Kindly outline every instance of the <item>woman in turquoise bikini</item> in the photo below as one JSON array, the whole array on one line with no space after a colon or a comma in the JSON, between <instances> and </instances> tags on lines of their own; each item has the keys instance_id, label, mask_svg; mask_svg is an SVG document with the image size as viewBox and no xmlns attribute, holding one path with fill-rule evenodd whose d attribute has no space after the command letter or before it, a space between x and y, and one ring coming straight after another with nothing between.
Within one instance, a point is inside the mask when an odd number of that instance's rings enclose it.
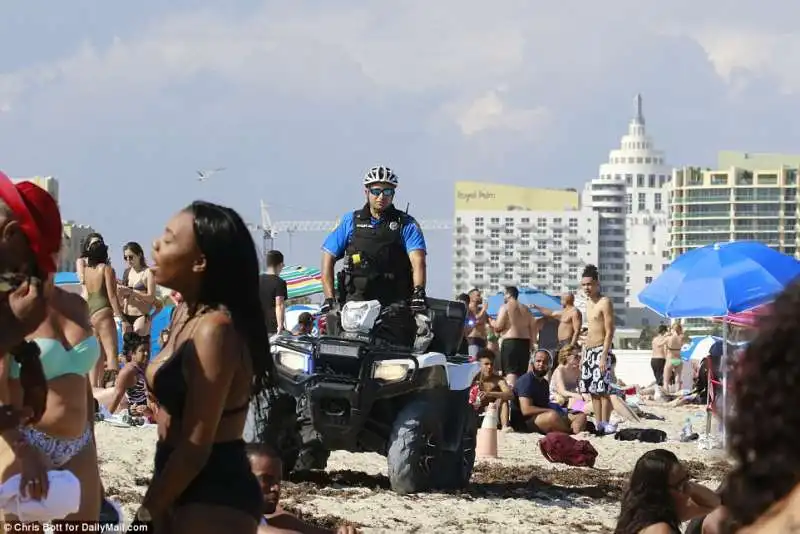
<instances>
[{"instance_id":1,"label":"woman in turquoise bikini","mask_svg":"<svg viewBox=\"0 0 800 534\"><path fill-rule=\"evenodd\" d=\"M47 317L39 327L25 339L37 345L48 389L44 413L37 422L3 432L0 441L0 470L4 481L16 474L21 474L21 490L34 497L47 495L47 469L69 470L77 477L81 484L80 506L78 512L67 517L67 520L96 524L99 516L102 491L93 432L94 411L88 375L100 355L99 345L93 334L86 302L78 295L61 290L53 285L54 262L50 262L49 272L45 272L32 261L24 262L16 269L31 276L40 276L46 279L43 290L47 303ZM0 392L0 402L22 408L24 393L20 381L20 366L13 359L6 357L2 363L5 373L9 378L8 389ZM48 205L48 211L58 213L54 200L43 189L26 189L26 201L38 206ZM61 234L61 217L52 217L50 224L58 226L49 233ZM15 521L14 517L6 514L6 521Z\"/></svg>"}]
</instances>

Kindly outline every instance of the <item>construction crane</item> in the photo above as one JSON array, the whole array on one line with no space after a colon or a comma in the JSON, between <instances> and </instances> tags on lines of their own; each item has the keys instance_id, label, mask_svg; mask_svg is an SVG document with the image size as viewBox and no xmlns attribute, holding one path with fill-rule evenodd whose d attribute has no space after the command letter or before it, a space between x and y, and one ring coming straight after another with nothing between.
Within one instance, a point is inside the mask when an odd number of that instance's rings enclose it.
<instances>
[{"instance_id":1,"label":"construction crane","mask_svg":"<svg viewBox=\"0 0 800 534\"><path fill-rule=\"evenodd\" d=\"M335 228L337 221L327 220L283 221L273 222L266 203L262 199L260 203L261 225L247 225L250 229L261 233L262 241L262 248L264 252L273 249L275 237L283 232L289 235L291 250L291 236L296 232L329 232ZM453 229L453 220L417 220L423 230L435 231Z\"/></svg>"}]
</instances>

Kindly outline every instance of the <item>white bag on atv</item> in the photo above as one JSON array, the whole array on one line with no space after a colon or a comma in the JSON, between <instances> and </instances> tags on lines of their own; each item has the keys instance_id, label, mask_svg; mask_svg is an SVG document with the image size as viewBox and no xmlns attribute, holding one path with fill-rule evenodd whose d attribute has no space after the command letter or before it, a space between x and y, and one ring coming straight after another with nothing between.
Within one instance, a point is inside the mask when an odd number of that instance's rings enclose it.
<instances>
[{"instance_id":1,"label":"white bag on atv","mask_svg":"<svg viewBox=\"0 0 800 534\"><path fill-rule=\"evenodd\" d=\"M369 334L374 326L381 312L381 303L377 300L372 300L368 301L351 301L344 304L341 313L341 325L343 330L347 332Z\"/></svg>"}]
</instances>

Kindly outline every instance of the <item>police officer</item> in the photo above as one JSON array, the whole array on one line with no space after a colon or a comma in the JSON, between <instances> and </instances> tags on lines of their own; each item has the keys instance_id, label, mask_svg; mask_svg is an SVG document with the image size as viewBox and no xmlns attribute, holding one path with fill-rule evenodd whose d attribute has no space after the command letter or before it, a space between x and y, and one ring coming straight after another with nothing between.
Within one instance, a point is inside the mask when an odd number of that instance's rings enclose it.
<instances>
[{"instance_id":1,"label":"police officer","mask_svg":"<svg viewBox=\"0 0 800 534\"><path fill-rule=\"evenodd\" d=\"M423 234L416 220L409 215L396 209L393 202L399 179L389 167L378 166L369 169L363 179L366 202L362 208L345 214L325 240L322 247L322 281L325 300L321 312L326 314L337 302L334 293L334 265L340 259L345 258L345 267L338 277L340 303L356 300L377 300L384 306L399 303L408 303L413 311L424 311L426 307L426 246Z\"/></svg>"}]
</instances>

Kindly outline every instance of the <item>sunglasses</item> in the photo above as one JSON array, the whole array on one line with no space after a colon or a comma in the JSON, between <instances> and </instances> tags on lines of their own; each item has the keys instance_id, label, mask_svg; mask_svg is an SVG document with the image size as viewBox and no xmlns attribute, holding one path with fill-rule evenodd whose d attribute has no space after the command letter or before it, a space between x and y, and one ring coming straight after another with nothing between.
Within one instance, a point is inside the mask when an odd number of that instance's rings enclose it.
<instances>
[{"instance_id":1,"label":"sunglasses","mask_svg":"<svg viewBox=\"0 0 800 534\"><path fill-rule=\"evenodd\" d=\"M124 255L123 257L125 261L133 261L135 257L136 256L130 255Z\"/></svg>"},{"instance_id":2,"label":"sunglasses","mask_svg":"<svg viewBox=\"0 0 800 534\"><path fill-rule=\"evenodd\" d=\"M368 190L371 195L377 197L382 194L386 197L392 197L395 193L395 189L391 187L385 188L369 188Z\"/></svg>"}]
</instances>

